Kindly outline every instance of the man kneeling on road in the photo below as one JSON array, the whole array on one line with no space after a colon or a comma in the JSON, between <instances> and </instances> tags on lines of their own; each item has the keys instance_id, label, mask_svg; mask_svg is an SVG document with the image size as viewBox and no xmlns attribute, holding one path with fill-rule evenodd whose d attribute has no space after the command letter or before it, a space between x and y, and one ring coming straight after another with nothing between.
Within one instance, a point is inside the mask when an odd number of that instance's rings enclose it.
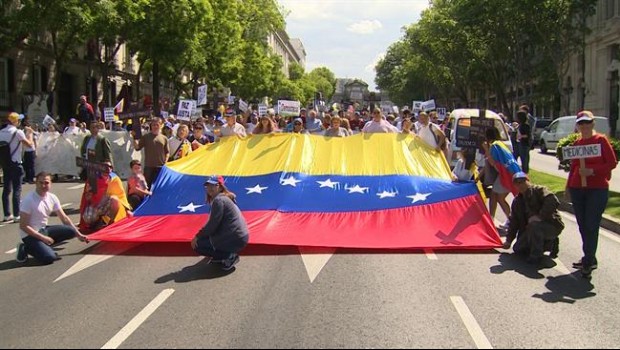
<instances>
[{"instance_id":1,"label":"man kneeling on road","mask_svg":"<svg viewBox=\"0 0 620 350\"><path fill-rule=\"evenodd\" d=\"M545 251L550 251L549 258L557 258L559 251L559 236L565 226L558 212L559 202L558 198L545 187L531 184L527 174L520 172L513 175L513 182L519 193L512 203L510 223L504 248L508 250L516 237L517 239L512 251L520 255L526 256L529 263L539 263Z\"/></svg>"},{"instance_id":2,"label":"man kneeling on road","mask_svg":"<svg viewBox=\"0 0 620 350\"><path fill-rule=\"evenodd\" d=\"M88 239L80 233L70 219L63 210L57 196L49 192L51 187L51 176L45 172L41 172L36 177L36 190L28 194L22 201L20 215L19 233L22 241L17 247L17 261L21 263L28 259L28 255L32 255L36 260L46 265L51 264L58 259L56 252L50 247L60 242L76 237L83 242L88 243ZM64 225L47 226L49 215L53 212L56 214Z\"/></svg>"}]
</instances>

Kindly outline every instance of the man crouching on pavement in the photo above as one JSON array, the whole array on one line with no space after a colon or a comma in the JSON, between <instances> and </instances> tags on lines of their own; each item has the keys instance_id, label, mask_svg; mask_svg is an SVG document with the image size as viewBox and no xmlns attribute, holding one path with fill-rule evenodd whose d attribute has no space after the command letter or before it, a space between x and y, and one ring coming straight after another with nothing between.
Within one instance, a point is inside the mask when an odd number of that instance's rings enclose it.
<instances>
[{"instance_id":1,"label":"man crouching on pavement","mask_svg":"<svg viewBox=\"0 0 620 350\"><path fill-rule=\"evenodd\" d=\"M41 172L36 177L36 189L25 197L22 201L20 216L19 232L21 240L17 247L17 261L21 263L26 262L28 255L33 256L36 260L45 265L52 264L54 261L59 259L52 246L61 242L75 237L82 242L88 243L88 239L80 233L73 223L63 210L58 197L50 192L51 186L51 176L45 172ZM51 213L56 213L63 225L48 225L48 220Z\"/></svg>"},{"instance_id":2,"label":"man crouching on pavement","mask_svg":"<svg viewBox=\"0 0 620 350\"><path fill-rule=\"evenodd\" d=\"M519 193L512 203L510 223L504 248L509 249L516 237L517 239L512 250L517 254L526 256L528 263L539 263L545 251L549 251L552 259L557 257L559 252L559 236L565 226L558 212L559 202L558 198L544 186L532 185L527 174L520 172L513 175L513 182Z\"/></svg>"}]
</instances>

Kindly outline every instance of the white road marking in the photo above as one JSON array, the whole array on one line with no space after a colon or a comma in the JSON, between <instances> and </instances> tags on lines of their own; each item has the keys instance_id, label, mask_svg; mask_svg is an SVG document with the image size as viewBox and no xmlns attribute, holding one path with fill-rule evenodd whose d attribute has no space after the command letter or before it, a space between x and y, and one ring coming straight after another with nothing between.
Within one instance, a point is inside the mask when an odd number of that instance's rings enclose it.
<instances>
[{"instance_id":1,"label":"white road marking","mask_svg":"<svg viewBox=\"0 0 620 350\"><path fill-rule=\"evenodd\" d=\"M563 274L564 275L568 275L572 277L574 277L569 269L561 262L559 258L555 258L557 259L553 259L553 260L556 264L557 265L553 268L557 271Z\"/></svg>"},{"instance_id":2,"label":"white road marking","mask_svg":"<svg viewBox=\"0 0 620 350\"><path fill-rule=\"evenodd\" d=\"M307 272L311 283L313 282L330 259L335 252L337 248L323 247L298 247L301 256Z\"/></svg>"},{"instance_id":3,"label":"white road marking","mask_svg":"<svg viewBox=\"0 0 620 350\"><path fill-rule=\"evenodd\" d=\"M69 190L82 189L84 188L84 184L81 184L77 185L70 187L66 188Z\"/></svg>"},{"instance_id":4,"label":"white road marking","mask_svg":"<svg viewBox=\"0 0 620 350\"><path fill-rule=\"evenodd\" d=\"M105 242L98 245L95 250L86 255L54 281L54 283L105 261L137 246L142 243L111 242Z\"/></svg>"},{"instance_id":5,"label":"white road marking","mask_svg":"<svg viewBox=\"0 0 620 350\"><path fill-rule=\"evenodd\" d=\"M70 202L68 203L63 204L60 206L64 209L74 204Z\"/></svg>"},{"instance_id":6,"label":"white road marking","mask_svg":"<svg viewBox=\"0 0 620 350\"><path fill-rule=\"evenodd\" d=\"M426 255L429 260L438 260L438 258L432 249L424 249L424 251Z\"/></svg>"},{"instance_id":7,"label":"white road marking","mask_svg":"<svg viewBox=\"0 0 620 350\"><path fill-rule=\"evenodd\" d=\"M478 349L493 349L491 344L468 307L460 296L451 296L450 299L459 314L469 333L476 345Z\"/></svg>"},{"instance_id":8,"label":"white road marking","mask_svg":"<svg viewBox=\"0 0 620 350\"><path fill-rule=\"evenodd\" d=\"M5 254L13 254L15 253L17 249L15 248L14 248L10 250L5 252Z\"/></svg>"},{"instance_id":9,"label":"white road marking","mask_svg":"<svg viewBox=\"0 0 620 350\"><path fill-rule=\"evenodd\" d=\"M174 289L165 289L143 309L113 337L100 349L116 349L136 331L140 326L143 323L174 293Z\"/></svg>"}]
</instances>

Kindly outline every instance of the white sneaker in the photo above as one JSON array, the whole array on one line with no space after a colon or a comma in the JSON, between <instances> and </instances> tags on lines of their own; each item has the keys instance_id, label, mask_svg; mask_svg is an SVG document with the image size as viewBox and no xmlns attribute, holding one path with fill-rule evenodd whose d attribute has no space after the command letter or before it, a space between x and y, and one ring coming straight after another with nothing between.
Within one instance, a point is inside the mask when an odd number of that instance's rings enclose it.
<instances>
[{"instance_id":1,"label":"white sneaker","mask_svg":"<svg viewBox=\"0 0 620 350\"><path fill-rule=\"evenodd\" d=\"M7 217L5 216L4 220L2 222L6 223L11 222L15 221L14 220L14 217L11 215Z\"/></svg>"},{"instance_id":2,"label":"white sneaker","mask_svg":"<svg viewBox=\"0 0 620 350\"><path fill-rule=\"evenodd\" d=\"M18 217L14 217L13 222L14 223L19 223L21 218L19 217L21 216L16 216Z\"/></svg>"}]
</instances>

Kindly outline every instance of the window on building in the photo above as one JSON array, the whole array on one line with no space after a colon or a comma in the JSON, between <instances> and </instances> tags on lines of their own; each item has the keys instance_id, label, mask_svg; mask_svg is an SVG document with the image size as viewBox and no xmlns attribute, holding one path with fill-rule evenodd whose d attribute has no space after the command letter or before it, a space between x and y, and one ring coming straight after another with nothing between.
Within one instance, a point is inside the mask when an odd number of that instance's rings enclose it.
<instances>
[{"instance_id":1,"label":"window on building","mask_svg":"<svg viewBox=\"0 0 620 350\"><path fill-rule=\"evenodd\" d=\"M605 12L604 10L605 15L605 19L609 19L615 16L616 16L616 0L606 0L605 2L604 0L605 6Z\"/></svg>"},{"instance_id":2,"label":"window on building","mask_svg":"<svg viewBox=\"0 0 620 350\"><path fill-rule=\"evenodd\" d=\"M32 83L33 91L34 93L41 92L42 90L42 77L41 66L35 64L32 68Z\"/></svg>"},{"instance_id":3,"label":"window on building","mask_svg":"<svg viewBox=\"0 0 620 350\"><path fill-rule=\"evenodd\" d=\"M610 46L610 61L616 60L620 61L620 44L614 44Z\"/></svg>"}]
</instances>

